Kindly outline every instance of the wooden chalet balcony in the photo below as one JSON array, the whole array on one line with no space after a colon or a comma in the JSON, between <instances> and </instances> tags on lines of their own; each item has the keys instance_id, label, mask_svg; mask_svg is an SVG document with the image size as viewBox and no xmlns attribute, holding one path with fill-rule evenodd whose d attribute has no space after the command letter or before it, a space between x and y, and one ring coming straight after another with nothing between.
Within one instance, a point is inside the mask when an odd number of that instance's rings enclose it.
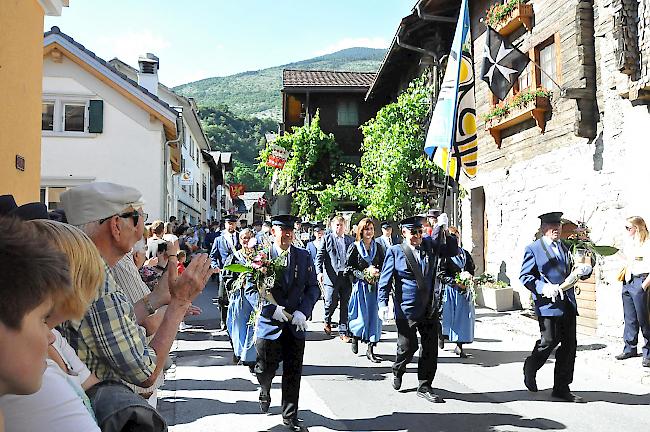
<instances>
[{"instance_id":1,"label":"wooden chalet balcony","mask_svg":"<svg viewBox=\"0 0 650 432\"><path fill-rule=\"evenodd\" d=\"M503 36L506 36L512 33L523 25L529 33L532 30L534 13L532 4L519 3L511 13L505 18L492 26L497 32Z\"/></svg>"},{"instance_id":2,"label":"wooden chalet balcony","mask_svg":"<svg viewBox=\"0 0 650 432\"><path fill-rule=\"evenodd\" d=\"M545 113L550 110L550 102L548 97L542 97L538 96L523 106L511 109L505 116L493 118L485 122L485 130L489 131L496 143L499 149L501 146L501 133L503 130L533 118L543 134L545 130Z\"/></svg>"}]
</instances>

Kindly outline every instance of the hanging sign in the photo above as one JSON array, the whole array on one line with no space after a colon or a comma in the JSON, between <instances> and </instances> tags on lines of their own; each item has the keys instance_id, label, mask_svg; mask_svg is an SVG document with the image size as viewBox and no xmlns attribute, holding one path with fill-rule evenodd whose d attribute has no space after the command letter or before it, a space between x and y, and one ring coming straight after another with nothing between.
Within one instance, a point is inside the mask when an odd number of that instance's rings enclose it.
<instances>
[{"instance_id":1,"label":"hanging sign","mask_svg":"<svg viewBox=\"0 0 650 432\"><path fill-rule=\"evenodd\" d=\"M194 184L193 181L192 172L181 172L179 181L180 185L185 186L191 186Z\"/></svg>"},{"instance_id":2,"label":"hanging sign","mask_svg":"<svg viewBox=\"0 0 650 432\"><path fill-rule=\"evenodd\" d=\"M235 200L234 199L244 194L246 188L244 184L231 184L229 187L230 195L231 199Z\"/></svg>"},{"instance_id":3,"label":"hanging sign","mask_svg":"<svg viewBox=\"0 0 650 432\"><path fill-rule=\"evenodd\" d=\"M272 152L268 158L266 165L275 168L282 169L284 166L289 156L289 151L286 149L278 145L271 145Z\"/></svg>"}]
</instances>

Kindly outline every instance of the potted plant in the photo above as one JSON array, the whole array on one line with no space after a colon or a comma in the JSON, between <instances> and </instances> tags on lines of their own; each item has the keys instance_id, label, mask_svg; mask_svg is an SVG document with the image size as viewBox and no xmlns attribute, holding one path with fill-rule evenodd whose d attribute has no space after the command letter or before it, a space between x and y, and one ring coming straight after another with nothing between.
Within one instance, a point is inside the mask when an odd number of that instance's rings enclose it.
<instances>
[{"instance_id":1,"label":"potted plant","mask_svg":"<svg viewBox=\"0 0 650 432\"><path fill-rule=\"evenodd\" d=\"M478 305L484 306L497 311L504 311L511 310L513 306L513 289L505 282L496 280L496 278L492 275L486 273L475 278L477 286L477 299L481 299L481 304L477 302Z\"/></svg>"},{"instance_id":2,"label":"potted plant","mask_svg":"<svg viewBox=\"0 0 650 432\"><path fill-rule=\"evenodd\" d=\"M619 249L606 245L596 245L590 238L590 230L585 222L581 221L573 222L568 220L563 222L563 230L566 236L561 241L566 245L570 252L575 263L587 263L595 266L602 257L614 255Z\"/></svg>"},{"instance_id":3,"label":"potted plant","mask_svg":"<svg viewBox=\"0 0 650 432\"><path fill-rule=\"evenodd\" d=\"M523 25L529 32L532 28L533 9L532 4L528 4L521 0L508 0L503 3L494 3L486 12L486 17L485 21L487 25L491 27L502 35L508 35Z\"/></svg>"}]
</instances>

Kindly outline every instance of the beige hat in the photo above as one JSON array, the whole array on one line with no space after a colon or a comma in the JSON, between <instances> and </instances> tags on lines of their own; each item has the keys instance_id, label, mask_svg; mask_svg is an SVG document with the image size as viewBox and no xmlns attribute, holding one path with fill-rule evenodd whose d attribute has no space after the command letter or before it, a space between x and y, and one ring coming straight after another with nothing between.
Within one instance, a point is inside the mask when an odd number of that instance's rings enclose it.
<instances>
[{"instance_id":1,"label":"beige hat","mask_svg":"<svg viewBox=\"0 0 650 432\"><path fill-rule=\"evenodd\" d=\"M129 207L137 208L145 205L141 194L137 189L112 183L102 182L93 182L72 188L63 193L60 197L68 222L73 225L81 225L119 214Z\"/></svg>"}]
</instances>

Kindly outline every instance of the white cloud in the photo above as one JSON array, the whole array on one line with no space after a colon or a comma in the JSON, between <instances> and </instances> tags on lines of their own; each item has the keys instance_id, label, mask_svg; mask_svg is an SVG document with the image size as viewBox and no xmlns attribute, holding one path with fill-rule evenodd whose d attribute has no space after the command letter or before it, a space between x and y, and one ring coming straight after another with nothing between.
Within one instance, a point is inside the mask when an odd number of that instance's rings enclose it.
<instances>
[{"instance_id":1,"label":"white cloud","mask_svg":"<svg viewBox=\"0 0 650 432\"><path fill-rule=\"evenodd\" d=\"M116 57L125 62L131 65L137 65L137 60L140 55L148 52L153 53L161 58L161 64L164 60L160 53L164 51L170 46L170 42L162 36L154 33L149 30L143 30L141 31L131 31L110 37L105 36L97 39L98 44L94 49L98 54L102 52L102 57L109 59Z\"/></svg>"},{"instance_id":2,"label":"white cloud","mask_svg":"<svg viewBox=\"0 0 650 432\"><path fill-rule=\"evenodd\" d=\"M389 46L389 42L385 39L381 37L367 38L369 37L363 37L359 38L344 38L328 46L321 50L314 52L314 56L318 56L328 54L348 48L357 47L380 48L386 48Z\"/></svg>"}]
</instances>

